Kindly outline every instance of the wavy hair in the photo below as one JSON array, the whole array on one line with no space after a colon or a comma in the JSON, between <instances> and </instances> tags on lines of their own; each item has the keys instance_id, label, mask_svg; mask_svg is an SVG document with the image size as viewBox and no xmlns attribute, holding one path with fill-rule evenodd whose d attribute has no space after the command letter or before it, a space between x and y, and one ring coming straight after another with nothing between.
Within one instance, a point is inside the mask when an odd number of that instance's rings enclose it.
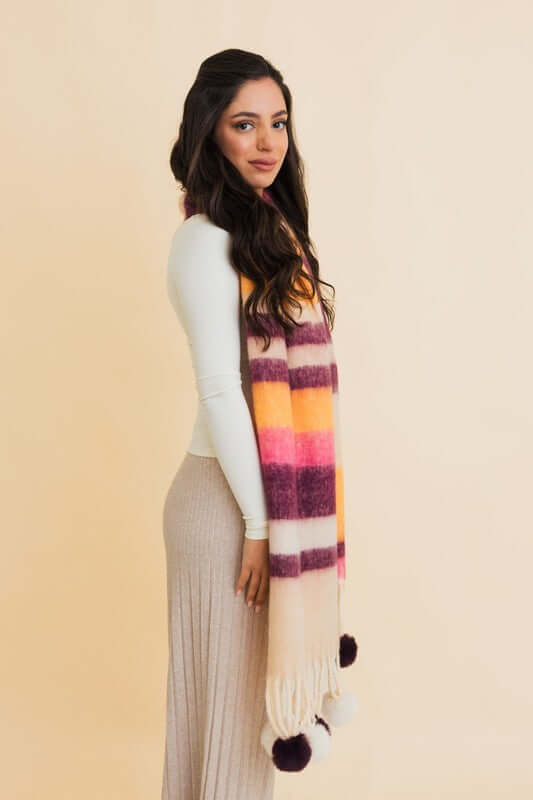
<instances>
[{"instance_id":1,"label":"wavy hair","mask_svg":"<svg viewBox=\"0 0 533 800\"><path fill-rule=\"evenodd\" d=\"M304 166L295 141L292 123L292 96L279 71L261 55L238 49L226 49L209 57L202 62L194 82L186 96L177 138L173 143L170 156L171 171L185 193L184 204L187 213L203 213L216 225L231 234L230 258L235 269L252 280L255 286L243 309L253 333L263 337L265 350L270 344L270 328L262 322L260 308L272 314L275 320L285 331L300 324L291 315L291 308L301 308L298 298L313 298L313 290L293 236L303 250L315 280L316 289L328 326L332 330L335 316L333 303L321 292L320 284L330 287L334 299L335 288L320 278L318 260L308 231L308 200L304 185ZM284 97L288 115L288 150L274 182L267 188L273 202L265 202L215 143L214 132L219 118L245 82L266 77L273 79L278 85Z\"/></svg>"}]
</instances>

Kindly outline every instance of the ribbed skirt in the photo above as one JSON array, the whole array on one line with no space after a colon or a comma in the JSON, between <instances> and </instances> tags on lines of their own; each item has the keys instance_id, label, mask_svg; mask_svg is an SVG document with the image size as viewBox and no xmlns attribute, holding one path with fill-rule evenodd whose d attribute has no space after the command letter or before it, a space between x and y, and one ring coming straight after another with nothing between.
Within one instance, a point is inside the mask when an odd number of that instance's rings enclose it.
<instances>
[{"instance_id":1,"label":"ribbed skirt","mask_svg":"<svg viewBox=\"0 0 533 800\"><path fill-rule=\"evenodd\" d=\"M241 568L244 527L241 513L217 459L187 452L170 485L164 504L163 523L167 570L168 624L167 724L161 800L272 800L275 768L261 745L260 732L266 719L265 698L268 621L268 601L259 615L245 604L246 589L236 598L235 589Z\"/></svg>"}]
</instances>

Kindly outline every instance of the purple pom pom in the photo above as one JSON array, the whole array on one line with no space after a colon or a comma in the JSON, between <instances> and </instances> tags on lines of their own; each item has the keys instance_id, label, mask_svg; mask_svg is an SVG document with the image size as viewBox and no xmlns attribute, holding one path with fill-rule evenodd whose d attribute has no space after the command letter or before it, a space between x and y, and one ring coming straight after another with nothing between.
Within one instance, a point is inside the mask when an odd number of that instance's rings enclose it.
<instances>
[{"instance_id":1,"label":"purple pom pom","mask_svg":"<svg viewBox=\"0 0 533 800\"><path fill-rule=\"evenodd\" d=\"M312 752L309 742L305 734L302 733L285 739L278 737L275 741L272 747L272 758L273 762L278 769L284 771L299 771L305 768L311 758Z\"/></svg>"},{"instance_id":2,"label":"purple pom pom","mask_svg":"<svg viewBox=\"0 0 533 800\"><path fill-rule=\"evenodd\" d=\"M352 664L355 660L358 648L355 638L350 635L345 633L340 638L339 656L340 662L340 667L346 667Z\"/></svg>"}]
</instances>

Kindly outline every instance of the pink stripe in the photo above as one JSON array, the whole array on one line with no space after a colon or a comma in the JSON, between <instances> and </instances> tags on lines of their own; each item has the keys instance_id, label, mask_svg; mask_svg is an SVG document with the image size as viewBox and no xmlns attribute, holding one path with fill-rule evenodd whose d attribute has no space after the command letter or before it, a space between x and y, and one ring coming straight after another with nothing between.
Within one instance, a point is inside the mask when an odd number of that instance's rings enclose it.
<instances>
[{"instance_id":1,"label":"pink stripe","mask_svg":"<svg viewBox=\"0 0 533 800\"><path fill-rule=\"evenodd\" d=\"M261 428L258 432L258 436L261 459L262 463L294 464L295 460L295 453L293 432L291 428L281 427L272 427L268 428Z\"/></svg>"},{"instance_id":2,"label":"pink stripe","mask_svg":"<svg viewBox=\"0 0 533 800\"><path fill-rule=\"evenodd\" d=\"M335 464L334 434L332 430L307 432L294 435L291 428L270 427L259 429L258 437L262 463L294 464L296 467Z\"/></svg>"},{"instance_id":3,"label":"pink stripe","mask_svg":"<svg viewBox=\"0 0 533 800\"><path fill-rule=\"evenodd\" d=\"M344 580L346 576L345 560L345 556L338 556L337 561L337 567L338 579Z\"/></svg>"},{"instance_id":4,"label":"pink stripe","mask_svg":"<svg viewBox=\"0 0 533 800\"><path fill-rule=\"evenodd\" d=\"M296 462L297 466L327 465L335 463L334 439L334 433L331 429L324 431L316 431L301 433L296 435Z\"/></svg>"}]
</instances>

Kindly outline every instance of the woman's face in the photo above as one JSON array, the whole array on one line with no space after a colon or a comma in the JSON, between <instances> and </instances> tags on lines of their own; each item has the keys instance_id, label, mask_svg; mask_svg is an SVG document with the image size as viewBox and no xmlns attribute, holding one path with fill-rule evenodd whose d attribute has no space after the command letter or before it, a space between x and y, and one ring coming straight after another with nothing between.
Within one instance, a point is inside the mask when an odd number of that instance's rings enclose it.
<instances>
[{"instance_id":1,"label":"woman's face","mask_svg":"<svg viewBox=\"0 0 533 800\"><path fill-rule=\"evenodd\" d=\"M288 114L283 94L275 81L269 77L248 81L242 86L232 102L225 110L218 121L215 131L215 141L223 153L239 171L245 180L262 196L263 189L272 184L281 167L288 148L288 135L286 125ZM274 162L262 168L251 162L260 161Z\"/></svg>"}]
</instances>

